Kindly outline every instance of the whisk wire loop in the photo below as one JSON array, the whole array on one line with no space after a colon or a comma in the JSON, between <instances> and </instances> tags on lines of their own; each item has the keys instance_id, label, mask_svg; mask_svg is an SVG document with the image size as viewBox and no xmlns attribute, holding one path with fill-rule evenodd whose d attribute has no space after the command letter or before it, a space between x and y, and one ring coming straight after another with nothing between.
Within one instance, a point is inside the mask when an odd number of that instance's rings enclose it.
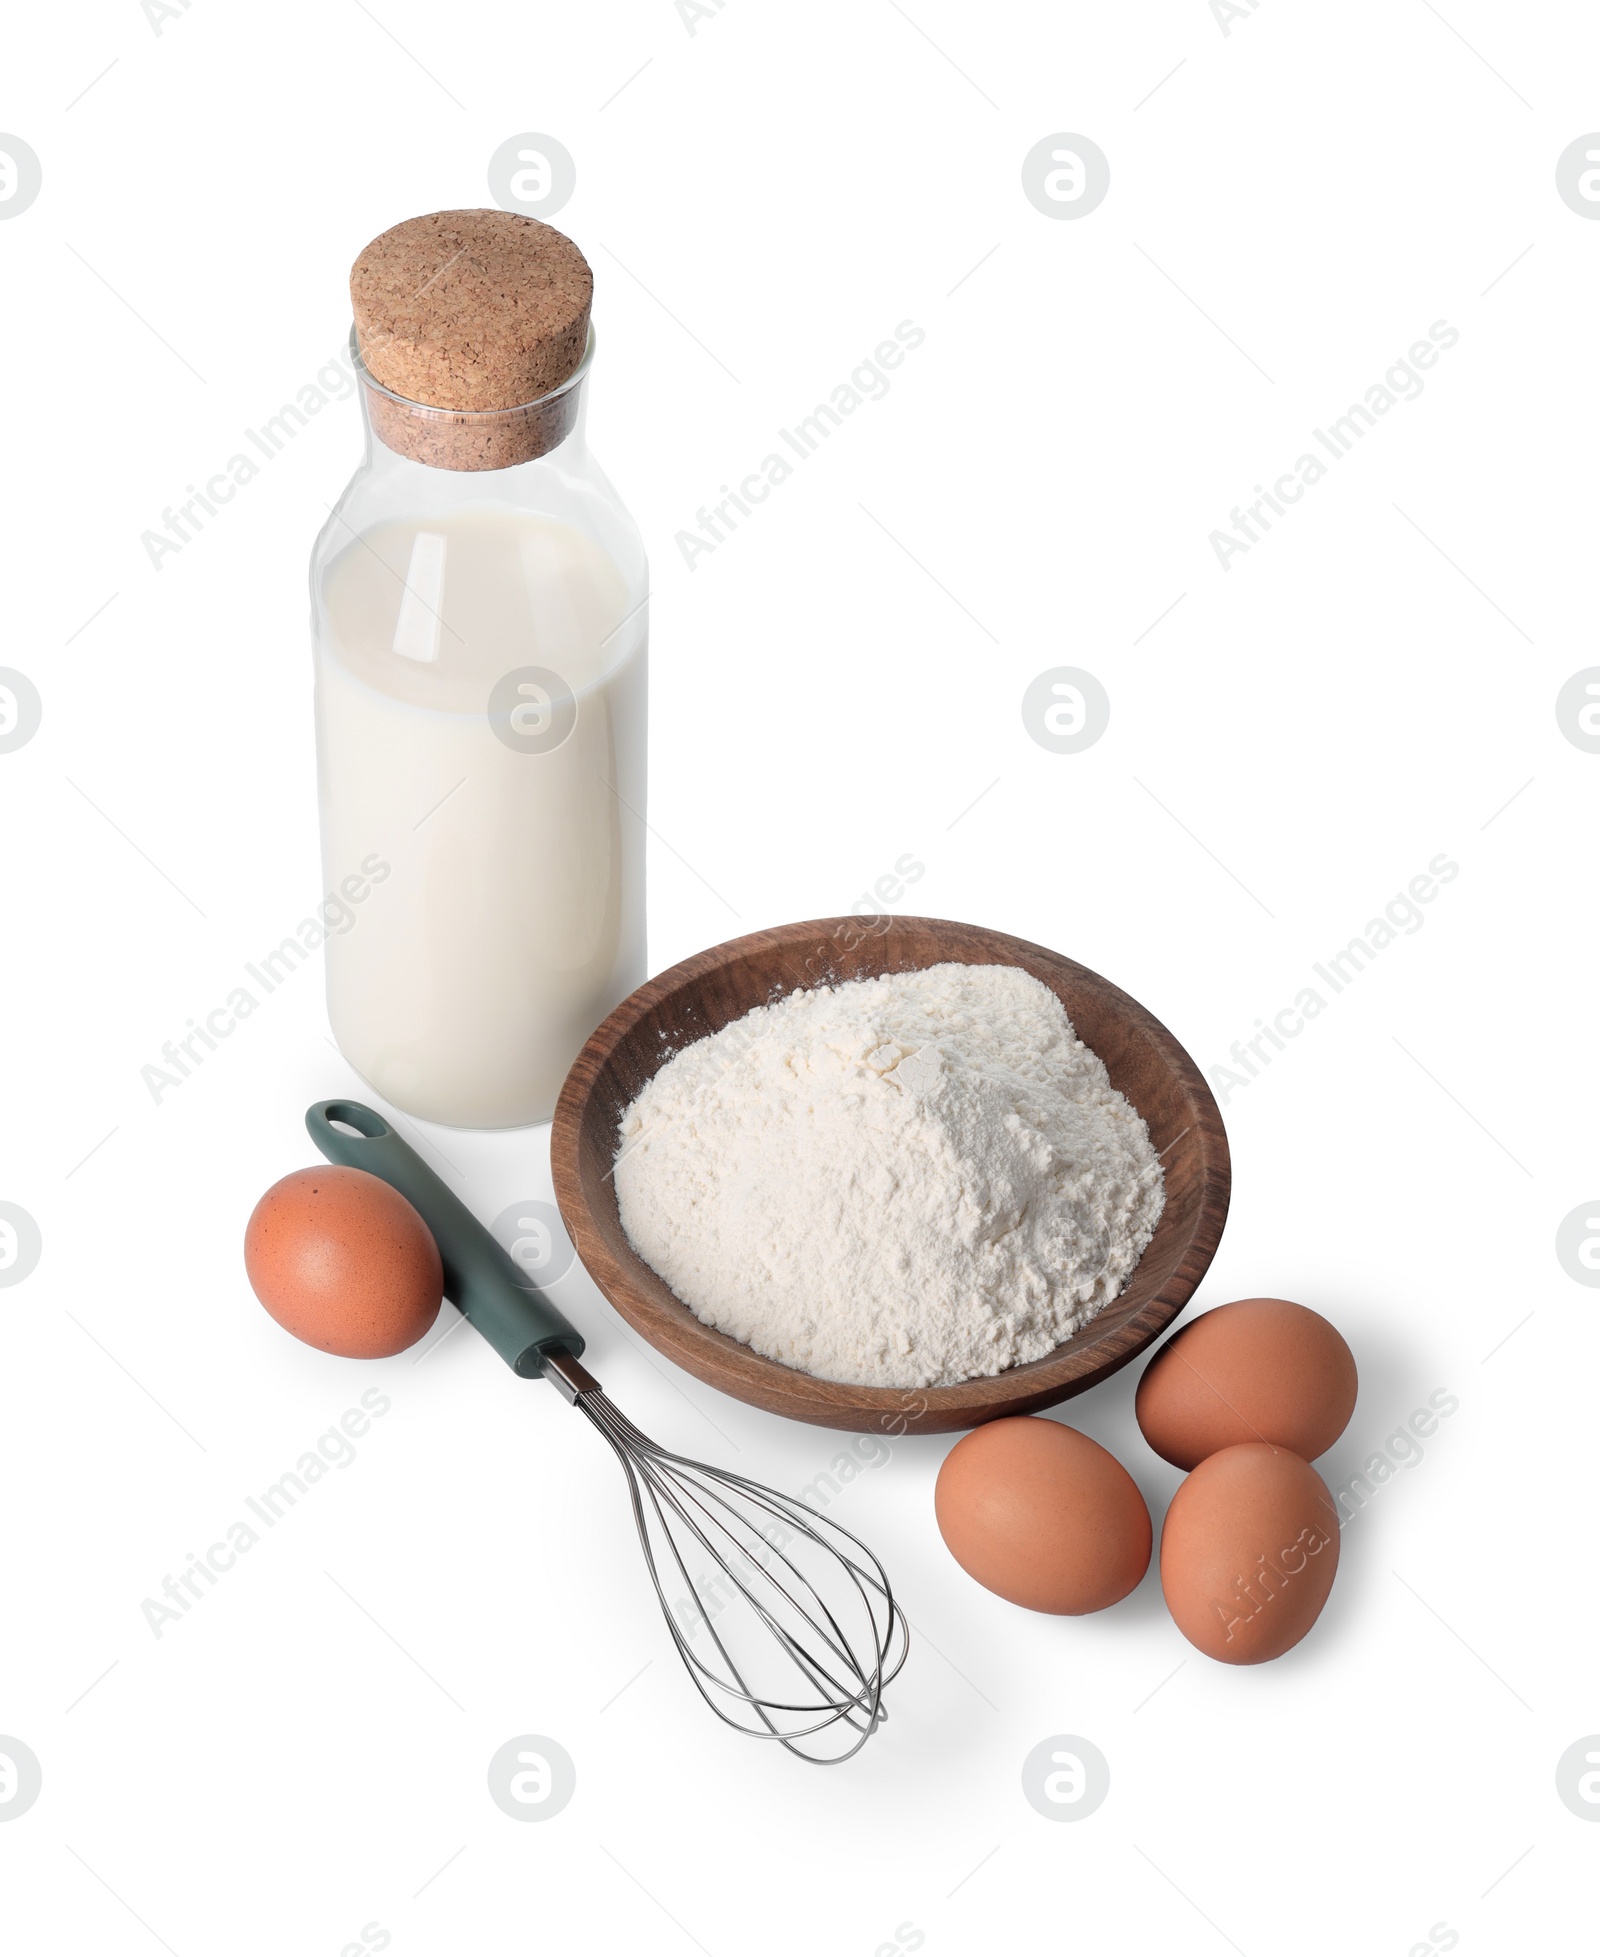
<instances>
[{"instance_id":1,"label":"whisk wire loop","mask_svg":"<svg viewBox=\"0 0 1600 1957\"><path fill-rule=\"evenodd\" d=\"M569 1360L554 1381L610 1445L623 1469L646 1566L673 1641L700 1694L724 1723L753 1736L773 1739L799 1758L833 1765L853 1756L887 1716L882 1695L905 1661L909 1630L880 1561L859 1538L800 1499L661 1447L628 1420L581 1367ZM674 1603L663 1574L683 1582L685 1594ZM723 1627L713 1620L732 1611Z\"/></svg>"}]
</instances>

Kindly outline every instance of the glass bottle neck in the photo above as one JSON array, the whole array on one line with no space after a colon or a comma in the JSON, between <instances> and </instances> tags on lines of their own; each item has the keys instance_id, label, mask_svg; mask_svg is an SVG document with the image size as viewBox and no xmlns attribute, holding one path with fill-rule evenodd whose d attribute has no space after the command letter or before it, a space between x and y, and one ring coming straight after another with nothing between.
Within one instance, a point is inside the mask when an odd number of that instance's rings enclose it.
<instances>
[{"instance_id":1,"label":"glass bottle neck","mask_svg":"<svg viewBox=\"0 0 1600 1957\"><path fill-rule=\"evenodd\" d=\"M539 399L504 409L470 410L440 407L410 400L381 385L367 368L352 329L351 354L360 387L369 469L388 468L393 462L442 473L503 475L539 462L565 473L583 469L586 461L585 428L586 381L596 347L592 325L581 362L563 383Z\"/></svg>"}]
</instances>

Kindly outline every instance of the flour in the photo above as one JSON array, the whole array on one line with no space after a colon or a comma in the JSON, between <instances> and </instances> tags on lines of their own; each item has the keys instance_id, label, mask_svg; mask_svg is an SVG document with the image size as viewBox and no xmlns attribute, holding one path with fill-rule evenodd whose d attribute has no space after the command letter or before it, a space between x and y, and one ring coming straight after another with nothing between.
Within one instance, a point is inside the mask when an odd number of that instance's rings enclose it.
<instances>
[{"instance_id":1,"label":"flour","mask_svg":"<svg viewBox=\"0 0 1600 1957\"><path fill-rule=\"evenodd\" d=\"M615 1179L622 1223L632 1245L698 1317L768 1357L826 1379L876 1386L948 1385L1042 1357L1118 1296L1158 1224L1164 1204L1163 1175L1143 1120L1116 1089L1050 989L1017 967L950 964L792 994L677 1052L622 1116Z\"/></svg>"}]
</instances>

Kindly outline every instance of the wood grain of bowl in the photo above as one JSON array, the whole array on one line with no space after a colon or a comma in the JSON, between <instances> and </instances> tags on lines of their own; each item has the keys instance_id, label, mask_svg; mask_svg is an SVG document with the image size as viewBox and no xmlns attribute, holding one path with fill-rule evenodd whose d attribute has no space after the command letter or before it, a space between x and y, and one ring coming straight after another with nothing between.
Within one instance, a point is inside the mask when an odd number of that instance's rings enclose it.
<instances>
[{"instance_id":1,"label":"wood grain of bowl","mask_svg":"<svg viewBox=\"0 0 1600 1957\"><path fill-rule=\"evenodd\" d=\"M1220 1112L1197 1066L1171 1033L1140 1004L1094 971L1042 946L972 925L918 917L847 918L797 923L751 934L696 955L638 988L591 1036L568 1075L554 1117L551 1164L560 1211L584 1266L607 1299L651 1346L717 1389L774 1413L832 1428L889 1433L954 1431L1004 1416L1037 1411L1086 1390L1125 1365L1161 1334L1186 1304L1215 1254L1228 1210L1231 1161ZM612 1170L621 1115L650 1077L680 1048L799 988L922 968L943 962L1019 965L1059 996L1079 1036L1102 1058L1115 1085L1145 1119L1165 1172L1166 1204L1160 1225L1121 1296L1078 1333L1043 1358L958 1385L918 1389L869 1387L821 1380L773 1360L699 1321L631 1247L619 1220Z\"/></svg>"}]
</instances>

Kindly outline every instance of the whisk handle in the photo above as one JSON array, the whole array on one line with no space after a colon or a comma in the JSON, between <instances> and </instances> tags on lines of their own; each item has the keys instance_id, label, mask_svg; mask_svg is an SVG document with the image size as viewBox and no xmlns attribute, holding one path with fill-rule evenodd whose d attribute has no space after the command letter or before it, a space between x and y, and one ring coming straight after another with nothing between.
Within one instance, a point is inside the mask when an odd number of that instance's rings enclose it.
<instances>
[{"instance_id":1,"label":"whisk handle","mask_svg":"<svg viewBox=\"0 0 1600 1957\"><path fill-rule=\"evenodd\" d=\"M330 1161L375 1175L399 1191L420 1214L435 1239L442 1259L445 1294L519 1376L531 1378L543 1375L547 1358L563 1353L575 1359L584 1349L584 1340L541 1291L531 1287L503 1247L376 1111L350 1099L320 1101L306 1111L306 1127L319 1149ZM352 1134L332 1125L337 1121L359 1132Z\"/></svg>"}]
</instances>

